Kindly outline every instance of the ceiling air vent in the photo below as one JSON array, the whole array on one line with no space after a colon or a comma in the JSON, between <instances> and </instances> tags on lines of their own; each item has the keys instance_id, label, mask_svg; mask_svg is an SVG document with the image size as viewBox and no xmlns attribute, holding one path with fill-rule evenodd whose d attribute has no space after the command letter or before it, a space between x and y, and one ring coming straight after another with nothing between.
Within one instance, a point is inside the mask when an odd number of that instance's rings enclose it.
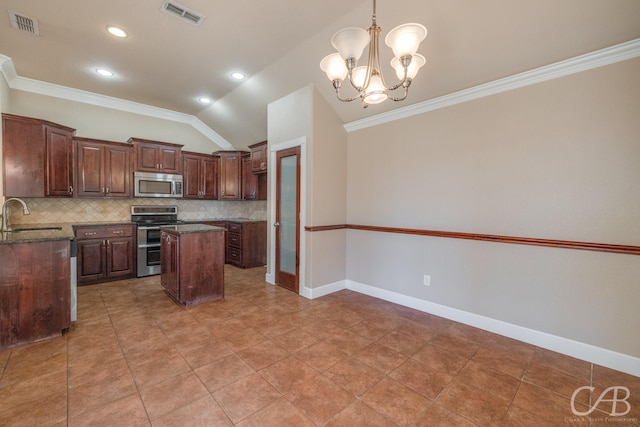
<instances>
[{"instance_id":1,"label":"ceiling air vent","mask_svg":"<svg viewBox=\"0 0 640 427\"><path fill-rule=\"evenodd\" d=\"M9 11L9 15L12 27L18 30L30 33L30 34L39 35L39 30L37 20L31 18L24 15L18 14L12 11Z\"/></svg>"},{"instance_id":2,"label":"ceiling air vent","mask_svg":"<svg viewBox=\"0 0 640 427\"><path fill-rule=\"evenodd\" d=\"M166 12L192 24L196 25L200 25L205 18L205 16L194 11L188 9L182 5L174 1L168 0L164 2L162 7L162 11Z\"/></svg>"}]
</instances>

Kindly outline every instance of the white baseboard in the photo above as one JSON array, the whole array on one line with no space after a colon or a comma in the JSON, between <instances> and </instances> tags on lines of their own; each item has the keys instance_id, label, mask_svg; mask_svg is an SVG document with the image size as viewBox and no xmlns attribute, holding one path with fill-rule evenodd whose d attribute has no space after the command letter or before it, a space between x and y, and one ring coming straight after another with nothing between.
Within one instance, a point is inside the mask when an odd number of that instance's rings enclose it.
<instances>
[{"instance_id":1,"label":"white baseboard","mask_svg":"<svg viewBox=\"0 0 640 427\"><path fill-rule=\"evenodd\" d=\"M343 289L347 289L445 318L547 349L636 376L640 376L640 358L635 357L576 341L479 315L386 290L349 280L313 289L314 297L328 295L330 289L335 289L333 292Z\"/></svg>"},{"instance_id":2,"label":"white baseboard","mask_svg":"<svg viewBox=\"0 0 640 427\"><path fill-rule=\"evenodd\" d=\"M267 273L266 273L265 277L265 281L270 284L275 285L275 277L273 274Z\"/></svg>"},{"instance_id":3,"label":"white baseboard","mask_svg":"<svg viewBox=\"0 0 640 427\"><path fill-rule=\"evenodd\" d=\"M314 288L303 287L300 292L300 295L304 297L309 299L313 299L321 297L338 291L346 289L347 281L345 280L340 281Z\"/></svg>"}]
</instances>

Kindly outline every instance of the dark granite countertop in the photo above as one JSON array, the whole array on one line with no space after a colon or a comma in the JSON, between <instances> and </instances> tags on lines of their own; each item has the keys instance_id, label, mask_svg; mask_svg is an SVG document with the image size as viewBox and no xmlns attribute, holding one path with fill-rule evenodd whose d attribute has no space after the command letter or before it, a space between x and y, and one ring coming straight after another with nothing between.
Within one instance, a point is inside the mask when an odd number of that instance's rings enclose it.
<instances>
[{"instance_id":1,"label":"dark granite countertop","mask_svg":"<svg viewBox=\"0 0 640 427\"><path fill-rule=\"evenodd\" d=\"M196 219L198 220L192 219L182 220L183 222L191 224L194 223L213 222L222 221L242 223L260 222L267 221L265 220L245 218L239 218L210 218Z\"/></svg>"},{"instance_id":2,"label":"dark granite countertop","mask_svg":"<svg viewBox=\"0 0 640 427\"><path fill-rule=\"evenodd\" d=\"M17 224L13 226L13 231L0 233L0 244L22 243L52 240L75 240L74 228L79 227L121 225L136 225L129 221L90 221L92 222L72 223L48 223L26 224ZM202 222L210 222L223 221L241 223L261 222L266 220L251 219L249 218L207 218L195 220L181 220L185 223L178 226L178 233L186 233L215 230L216 229L225 230L225 228L217 227L204 224Z\"/></svg>"},{"instance_id":3,"label":"dark granite countertop","mask_svg":"<svg viewBox=\"0 0 640 427\"><path fill-rule=\"evenodd\" d=\"M130 221L95 221L93 222L86 222L77 223L79 222L72 223L73 227L80 227L101 226L124 225L134 225L136 224Z\"/></svg>"},{"instance_id":4,"label":"dark granite countertop","mask_svg":"<svg viewBox=\"0 0 640 427\"><path fill-rule=\"evenodd\" d=\"M74 240L73 224L67 223L54 223L44 224L40 223L38 224L21 224L13 226L13 231L0 233L0 244L23 243L28 243L41 241L62 240Z\"/></svg>"},{"instance_id":5,"label":"dark granite countertop","mask_svg":"<svg viewBox=\"0 0 640 427\"><path fill-rule=\"evenodd\" d=\"M226 229L222 227L212 226L204 224L198 223L193 224L184 224L174 225L166 228L161 226L161 230L165 230L169 232L173 232L179 234L195 233L213 231L226 231Z\"/></svg>"},{"instance_id":6,"label":"dark granite countertop","mask_svg":"<svg viewBox=\"0 0 640 427\"><path fill-rule=\"evenodd\" d=\"M72 223L51 223L17 224L12 226L13 231L0 233L0 244L11 243L25 243L52 240L75 240L74 228L84 226L130 225L134 223L119 221L112 222L104 221L102 222Z\"/></svg>"}]
</instances>

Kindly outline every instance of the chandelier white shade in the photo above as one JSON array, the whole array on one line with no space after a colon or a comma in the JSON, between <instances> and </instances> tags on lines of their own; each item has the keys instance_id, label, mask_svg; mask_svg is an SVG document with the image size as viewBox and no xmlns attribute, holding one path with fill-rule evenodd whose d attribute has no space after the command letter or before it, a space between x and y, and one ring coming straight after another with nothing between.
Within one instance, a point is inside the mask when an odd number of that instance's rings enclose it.
<instances>
[{"instance_id":1,"label":"chandelier white shade","mask_svg":"<svg viewBox=\"0 0 640 427\"><path fill-rule=\"evenodd\" d=\"M426 62L425 57L417 53L420 43L426 38L427 30L423 25L414 23L400 25L389 32L384 41L393 51L394 57L390 64L396 72L399 82L391 87L386 86L380 65L379 44L379 38L381 31L376 22L376 0L373 0L373 7L372 24L368 31L361 28L353 27L346 28L335 33L331 41L332 46L338 51L324 57L320 63L321 70L325 72L332 83L339 101L350 102L356 99L361 99L363 107L390 99L394 101L401 101L407 98L409 86L419 70ZM341 92L343 82L347 78L358 95L344 98ZM367 46L369 50L366 66L356 66ZM398 89L402 89L399 97L391 95Z\"/></svg>"}]
</instances>

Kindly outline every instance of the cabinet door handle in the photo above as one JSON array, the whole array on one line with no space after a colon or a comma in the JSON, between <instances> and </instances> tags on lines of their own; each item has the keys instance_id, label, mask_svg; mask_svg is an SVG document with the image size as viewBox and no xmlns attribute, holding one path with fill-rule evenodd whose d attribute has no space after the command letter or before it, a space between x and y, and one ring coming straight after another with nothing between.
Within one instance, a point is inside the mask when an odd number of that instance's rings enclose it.
<instances>
[{"instance_id":1,"label":"cabinet door handle","mask_svg":"<svg viewBox=\"0 0 640 427\"><path fill-rule=\"evenodd\" d=\"M85 232L84 234L85 238L87 236L92 236L98 234L95 232Z\"/></svg>"},{"instance_id":2,"label":"cabinet door handle","mask_svg":"<svg viewBox=\"0 0 640 427\"><path fill-rule=\"evenodd\" d=\"M125 232L122 230L116 230L111 232L114 234L122 234Z\"/></svg>"},{"instance_id":3,"label":"cabinet door handle","mask_svg":"<svg viewBox=\"0 0 640 427\"><path fill-rule=\"evenodd\" d=\"M69 186L69 193L72 194L73 194L73 186Z\"/></svg>"},{"instance_id":4,"label":"cabinet door handle","mask_svg":"<svg viewBox=\"0 0 640 427\"><path fill-rule=\"evenodd\" d=\"M108 194L110 191L109 187L106 187L106 193Z\"/></svg>"},{"instance_id":5,"label":"cabinet door handle","mask_svg":"<svg viewBox=\"0 0 640 427\"><path fill-rule=\"evenodd\" d=\"M279 227L280 226L280 222L276 222L272 225L274 225L274 227Z\"/></svg>"}]
</instances>

